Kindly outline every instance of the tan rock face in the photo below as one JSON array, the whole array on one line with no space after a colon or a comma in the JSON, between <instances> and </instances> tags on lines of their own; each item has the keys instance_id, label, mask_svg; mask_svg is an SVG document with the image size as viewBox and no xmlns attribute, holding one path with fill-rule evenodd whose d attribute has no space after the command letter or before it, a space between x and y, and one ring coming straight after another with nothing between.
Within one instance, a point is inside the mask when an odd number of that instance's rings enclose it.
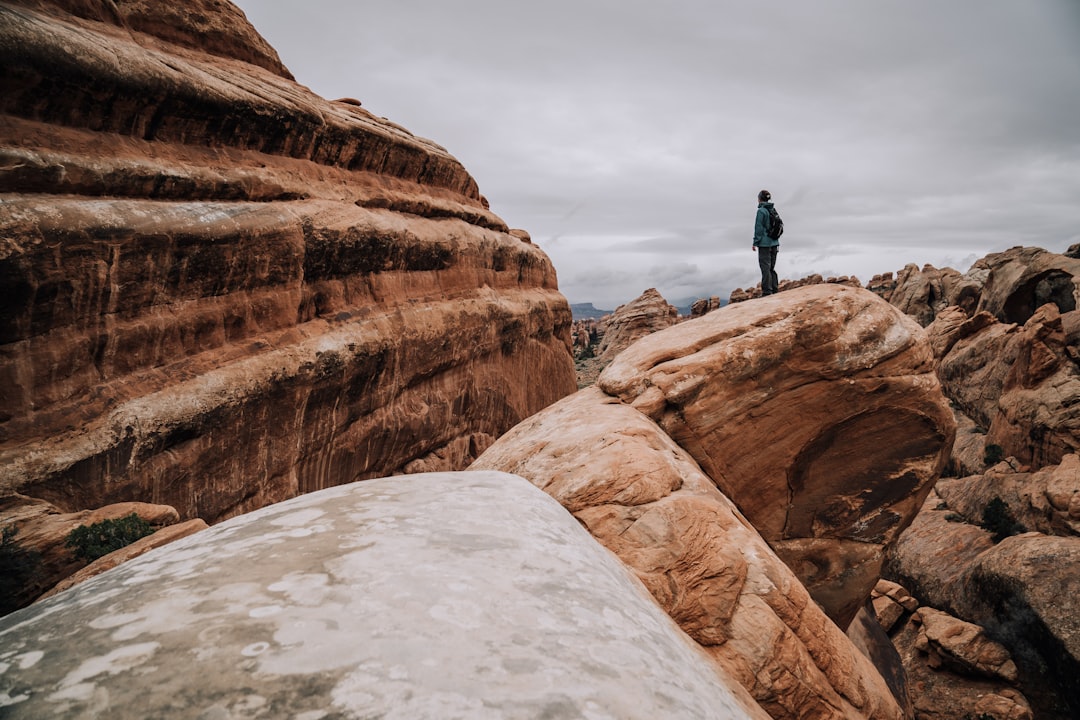
<instances>
[{"instance_id":1,"label":"tan rock face","mask_svg":"<svg viewBox=\"0 0 1080 720\"><path fill-rule=\"evenodd\" d=\"M660 604L713 658L724 675L734 676L773 718L903 717L882 678L813 601L800 582L686 452L643 414L594 387L580 391L526 420L493 444L474 464L471 469L499 469L521 475L549 493L574 514L596 538L624 561L638 576Z\"/></svg>"},{"instance_id":2,"label":"tan rock face","mask_svg":"<svg viewBox=\"0 0 1080 720\"><path fill-rule=\"evenodd\" d=\"M750 303L740 303L643 339L620 354L601 376L597 386L652 418L693 457L807 585L814 597L843 628L849 622L875 585L884 551L915 514L946 461L956 427L933 372L929 346L917 325L868 291L830 284L814 285Z\"/></svg>"},{"instance_id":3,"label":"tan rock face","mask_svg":"<svg viewBox=\"0 0 1080 720\"><path fill-rule=\"evenodd\" d=\"M591 357L583 356L577 364L578 387L587 387L593 384L606 366L623 350L641 337L674 325L678 320L678 310L664 299L656 289L649 289L636 299L617 308L613 313L598 320L581 321L575 324L575 349L596 345Z\"/></svg>"},{"instance_id":4,"label":"tan rock face","mask_svg":"<svg viewBox=\"0 0 1080 720\"><path fill-rule=\"evenodd\" d=\"M608 322L603 339L599 347L599 357L602 362L609 362L619 353L638 339L652 333L673 326L678 320L678 310L668 303L655 288L650 288L633 301L617 308Z\"/></svg>"},{"instance_id":5,"label":"tan rock face","mask_svg":"<svg viewBox=\"0 0 1080 720\"><path fill-rule=\"evenodd\" d=\"M980 269L985 277L978 308L991 314L1006 323L1025 324L1038 309L1047 303L1054 304L1062 315L1077 309L1078 286L1080 282L1080 259L1054 253L1032 247L1015 247L1007 251L989 255L976 263L974 269Z\"/></svg>"},{"instance_id":6,"label":"tan rock face","mask_svg":"<svg viewBox=\"0 0 1080 720\"><path fill-rule=\"evenodd\" d=\"M0 6L0 63L5 69L0 102L0 443L0 495L22 492L72 510L132 499L162 503L211 522L318 488L406 471L461 468L507 428L576 388L569 346L570 312L547 256L491 213L471 176L445 149L351 103L327 102L296 83L234 5L210 0L179 4L28 1Z\"/></svg>"},{"instance_id":7,"label":"tan rock face","mask_svg":"<svg viewBox=\"0 0 1080 720\"><path fill-rule=\"evenodd\" d=\"M1023 326L995 322L989 312L981 312L950 330L947 326L948 320L936 323L929 329L937 347L945 350L939 361L938 374L947 394L970 417L987 431L985 443L999 445L1004 453L1036 468L1056 464L1066 455L1080 450L1080 421L1073 410L1080 397L1080 383L1072 327L1080 317L1080 311L1072 311L1063 316L1052 302L1042 306L1028 318Z\"/></svg>"}]
</instances>

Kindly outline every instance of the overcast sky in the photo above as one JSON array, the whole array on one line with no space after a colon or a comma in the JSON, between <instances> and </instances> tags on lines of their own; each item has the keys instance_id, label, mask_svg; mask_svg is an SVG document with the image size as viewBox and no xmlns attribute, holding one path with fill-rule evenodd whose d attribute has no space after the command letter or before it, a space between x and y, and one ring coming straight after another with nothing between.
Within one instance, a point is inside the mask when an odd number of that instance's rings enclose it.
<instances>
[{"instance_id":1,"label":"overcast sky","mask_svg":"<svg viewBox=\"0 0 1080 720\"><path fill-rule=\"evenodd\" d=\"M768 187L786 224L777 270L782 277L856 274L864 284L874 273L899 270L908 262L967 270L977 257L1023 243L1061 251L1080 240L1080 0L802 0L767 4L721 0L530 0L393 0L235 0L300 82L326 98L356 97L366 108L446 147L476 179L492 210L513 227L526 229L554 261L562 291L570 300L612 309L654 286L671 302L730 292L760 280L751 243L757 191Z\"/></svg>"}]
</instances>

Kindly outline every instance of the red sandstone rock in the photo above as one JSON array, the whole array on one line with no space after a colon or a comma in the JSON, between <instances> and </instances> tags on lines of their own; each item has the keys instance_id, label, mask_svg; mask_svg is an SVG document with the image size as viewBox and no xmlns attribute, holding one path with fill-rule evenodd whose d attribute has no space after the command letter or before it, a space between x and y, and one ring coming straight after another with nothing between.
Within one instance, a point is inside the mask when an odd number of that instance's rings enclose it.
<instances>
[{"instance_id":1,"label":"red sandstone rock","mask_svg":"<svg viewBox=\"0 0 1080 720\"><path fill-rule=\"evenodd\" d=\"M0 528L11 528L13 533L12 542L24 550L36 554L37 561L31 575L22 587L8 589L20 606L28 604L60 581L87 566L89 562L76 557L71 549L66 547L66 540L69 534L78 527L121 518L134 513L151 525L160 528L173 525L179 521L179 515L173 507L136 502L124 502L66 514L50 503L25 497L10 496L0 499Z\"/></svg>"},{"instance_id":2,"label":"red sandstone rock","mask_svg":"<svg viewBox=\"0 0 1080 720\"><path fill-rule=\"evenodd\" d=\"M321 487L412 470L461 468L507 428L575 389L569 342L570 311L547 256L490 212L473 179L445 149L353 104L326 101L296 83L234 5L214 0L180 3L25 0L0 6L0 298L0 496L17 492L46 499L69 511L133 498L175 506L183 517L214 521Z\"/></svg>"},{"instance_id":3,"label":"red sandstone rock","mask_svg":"<svg viewBox=\"0 0 1080 720\"><path fill-rule=\"evenodd\" d=\"M773 718L899 718L903 715L882 678L813 601L805 588L685 450L640 412L594 387L580 391L528 419L497 440L470 469L498 469L522 475L563 504L605 545L633 570L665 610L713 657L725 675L735 677Z\"/></svg>"},{"instance_id":4,"label":"red sandstone rock","mask_svg":"<svg viewBox=\"0 0 1080 720\"><path fill-rule=\"evenodd\" d=\"M893 636L906 670L914 709L914 717L918 720L949 720L968 717L975 718L986 717L1030 720L1034 717L1028 700L1013 686L1011 681L977 669L989 657L992 662L1000 660L1009 668L1012 661L1003 647L986 639L980 627L959 620L939 611L923 608Z\"/></svg>"},{"instance_id":5,"label":"red sandstone rock","mask_svg":"<svg viewBox=\"0 0 1080 720\"><path fill-rule=\"evenodd\" d=\"M620 354L599 378L598 387L649 416L687 451L791 567L836 622L845 628L877 582L884 551L913 518L946 461L956 426L932 370L931 355L923 333L914 322L866 290L822 283L726 308L644 338Z\"/></svg>"},{"instance_id":6,"label":"red sandstone rock","mask_svg":"<svg viewBox=\"0 0 1080 720\"><path fill-rule=\"evenodd\" d=\"M952 316L930 327L935 347L944 353L939 362L938 375L946 392L961 410L987 431L985 443L999 445L1005 453L1036 467L1056 464L1067 454L1080 450L1080 419L1073 410L1080 398L1080 378L1073 352L1072 328L1080 318L1080 312L1073 311L1062 317L1053 303L1047 303L1029 317L1023 327L995 322L989 312L981 311L969 320L952 327Z\"/></svg>"},{"instance_id":7,"label":"red sandstone rock","mask_svg":"<svg viewBox=\"0 0 1080 720\"><path fill-rule=\"evenodd\" d=\"M903 584L924 603L946 610L956 617L984 627L989 635L1008 649L1017 667L1021 689L1040 718L1072 718L1080 707L1080 627L1072 610L1072 600L1080 591L1075 569L1080 561L1080 536L1056 537L1032 532L1006 538L995 546L989 532L974 524L982 518L969 518L950 507L936 495L931 495L922 511L892 549L886 569L887 576ZM950 480L944 484L943 491L957 499Z\"/></svg>"},{"instance_id":8,"label":"red sandstone rock","mask_svg":"<svg viewBox=\"0 0 1080 720\"><path fill-rule=\"evenodd\" d=\"M578 387L586 387L592 385L602 371L617 354L640 338L675 324L678 320L678 311L665 300L656 289L651 288L634 300L617 308L612 314L597 321L582 321L578 324L580 335L574 345L583 349L592 345L595 339L599 341L593 350L593 357L582 357L577 364Z\"/></svg>"}]
</instances>

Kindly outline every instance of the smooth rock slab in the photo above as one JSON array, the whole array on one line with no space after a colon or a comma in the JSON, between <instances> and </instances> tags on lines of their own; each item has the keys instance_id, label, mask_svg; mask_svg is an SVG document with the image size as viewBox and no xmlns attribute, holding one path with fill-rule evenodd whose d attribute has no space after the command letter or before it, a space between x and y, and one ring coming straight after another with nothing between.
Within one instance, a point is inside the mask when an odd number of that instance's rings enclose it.
<instances>
[{"instance_id":1,"label":"smooth rock slab","mask_svg":"<svg viewBox=\"0 0 1080 720\"><path fill-rule=\"evenodd\" d=\"M233 519L148 554L0 621L0 714L7 718L76 717L304 718L737 718L765 716L724 685L707 659L650 598L638 581L555 501L520 477L494 471L416 475L366 481L309 494Z\"/></svg>"}]
</instances>

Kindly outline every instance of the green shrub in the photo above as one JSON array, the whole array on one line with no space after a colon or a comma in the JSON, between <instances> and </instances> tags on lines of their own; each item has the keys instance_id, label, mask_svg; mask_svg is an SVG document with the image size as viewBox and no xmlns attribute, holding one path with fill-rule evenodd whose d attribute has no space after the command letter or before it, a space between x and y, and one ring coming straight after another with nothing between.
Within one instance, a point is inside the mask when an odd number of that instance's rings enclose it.
<instances>
[{"instance_id":1,"label":"green shrub","mask_svg":"<svg viewBox=\"0 0 1080 720\"><path fill-rule=\"evenodd\" d=\"M5 615L22 607L28 602L19 596L22 590L29 585L38 571L41 560L40 553L24 548L14 541L17 529L13 524L0 530L0 577L4 578L4 582L0 583L0 615Z\"/></svg>"},{"instance_id":2,"label":"green shrub","mask_svg":"<svg viewBox=\"0 0 1080 720\"><path fill-rule=\"evenodd\" d=\"M994 444L990 444L985 446L984 455L984 461L987 466L993 466L1004 459L1004 450L1000 445Z\"/></svg>"},{"instance_id":3,"label":"green shrub","mask_svg":"<svg viewBox=\"0 0 1080 720\"><path fill-rule=\"evenodd\" d=\"M992 538L995 543L1001 542L1005 537L1025 532L1026 528L1018 522L1007 505L999 496L995 496L985 507L982 514L982 527L992 533Z\"/></svg>"},{"instance_id":4,"label":"green shrub","mask_svg":"<svg viewBox=\"0 0 1080 720\"><path fill-rule=\"evenodd\" d=\"M95 560L153 533L154 528L134 512L124 517L106 520L87 526L79 526L70 532L65 543L67 547L72 548L76 557L89 561Z\"/></svg>"}]
</instances>

